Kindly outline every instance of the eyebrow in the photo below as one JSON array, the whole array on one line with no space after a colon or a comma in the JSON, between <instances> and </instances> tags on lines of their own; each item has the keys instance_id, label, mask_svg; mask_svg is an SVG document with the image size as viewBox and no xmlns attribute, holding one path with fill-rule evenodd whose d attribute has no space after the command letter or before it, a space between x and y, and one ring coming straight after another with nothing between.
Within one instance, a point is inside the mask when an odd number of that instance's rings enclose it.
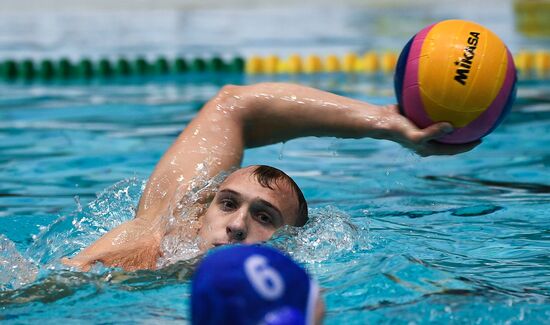
<instances>
[{"instance_id":1,"label":"eyebrow","mask_svg":"<svg viewBox=\"0 0 550 325\"><path fill-rule=\"evenodd\" d=\"M284 222L283 214L281 212L277 207L268 201L265 200L260 198L260 199L257 200L264 205L272 209L276 212L277 212L280 217L283 220L280 220ZM242 196L242 194L236 191L229 189L224 189L219 191L220 194L227 193L231 195L233 195L239 198L243 197Z\"/></svg>"}]
</instances>

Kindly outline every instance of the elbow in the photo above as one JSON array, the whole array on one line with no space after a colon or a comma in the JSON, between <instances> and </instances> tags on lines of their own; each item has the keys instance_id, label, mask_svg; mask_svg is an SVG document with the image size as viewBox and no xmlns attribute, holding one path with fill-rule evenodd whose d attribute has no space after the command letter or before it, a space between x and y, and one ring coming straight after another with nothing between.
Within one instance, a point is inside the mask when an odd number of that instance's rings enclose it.
<instances>
[{"instance_id":1,"label":"elbow","mask_svg":"<svg viewBox=\"0 0 550 325\"><path fill-rule=\"evenodd\" d=\"M250 111L259 106L266 106L266 100L270 100L274 98L274 94L281 86L277 84L267 82L250 85L233 85L229 84L222 87L212 101L217 102L219 108L231 108L231 110Z\"/></svg>"},{"instance_id":2,"label":"elbow","mask_svg":"<svg viewBox=\"0 0 550 325\"><path fill-rule=\"evenodd\" d=\"M252 86L224 85L219 91L215 97L211 100L209 104L204 107L211 112L208 114L215 114L215 111L223 113L227 117L229 117L235 121L242 121L250 116L252 109L254 106L250 95Z\"/></svg>"},{"instance_id":3,"label":"elbow","mask_svg":"<svg viewBox=\"0 0 550 325\"><path fill-rule=\"evenodd\" d=\"M222 87L219 91L215 97L219 101L232 103L239 107L247 106L245 107L253 106L257 102L259 98L268 99L274 98L271 94L273 91L273 84L269 83L257 83L259 84L247 85L235 85L229 84Z\"/></svg>"},{"instance_id":4,"label":"elbow","mask_svg":"<svg viewBox=\"0 0 550 325\"><path fill-rule=\"evenodd\" d=\"M219 91L215 97L218 101L226 102L235 100L236 99L241 99L243 94L246 92L243 90L249 86L243 86L228 84L229 85L224 85Z\"/></svg>"}]
</instances>

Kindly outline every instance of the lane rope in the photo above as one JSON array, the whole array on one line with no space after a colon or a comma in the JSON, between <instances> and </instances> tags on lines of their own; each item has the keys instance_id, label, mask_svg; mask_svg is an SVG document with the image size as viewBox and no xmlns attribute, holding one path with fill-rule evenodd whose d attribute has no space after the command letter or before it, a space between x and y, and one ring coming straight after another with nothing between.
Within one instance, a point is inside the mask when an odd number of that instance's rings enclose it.
<instances>
[{"instance_id":1,"label":"lane rope","mask_svg":"<svg viewBox=\"0 0 550 325\"><path fill-rule=\"evenodd\" d=\"M106 78L140 76L140 77L178 75L193 73L231 73L252 75L301 74L341 73L348 74L393 74L398 56L398 52L376 52L372 51L363 53L349 53L342 55L330 54L323 56L313 54L309 55L303 55L294 54L285 58L274 55L258 56L254 55L247 58L237 57L226 59L220 57L198 58L168 58L161 56L151 60L143 57L129 58L121 57L112 59L104 58L96 60L85 58L75 61L67 58L34 60L28 59L19 60L7 59L0 61L0 80L9 81L62 80ZM525 80L545 80L550 79L550 51L544 50L522 50L515 54L514 58L519 78Z\"/></svg>"}]
</instances>

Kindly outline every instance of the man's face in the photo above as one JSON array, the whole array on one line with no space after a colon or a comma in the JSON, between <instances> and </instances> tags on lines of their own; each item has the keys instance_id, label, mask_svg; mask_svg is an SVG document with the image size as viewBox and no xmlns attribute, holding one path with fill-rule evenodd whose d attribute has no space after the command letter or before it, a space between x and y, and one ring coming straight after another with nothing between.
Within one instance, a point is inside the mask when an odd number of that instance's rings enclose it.
<instances>
[{"instance_id":1,"label":"man's face","mask_svg":"<svg viewBox=\"0 0 550 325\"><path fill-rule=\"evenodd\" d=\"M268 240L278 228L286 224L294 225L298 217L298 203L297 196L286 182L277 181L271 189L260 185L253 174L254 167L248 167L236 171L232 174L221 184L215 197L202 219L202 226L199 232L202 249L208 249L212 247L232 243L253 243Z\"/></svg>"}]
</instances>

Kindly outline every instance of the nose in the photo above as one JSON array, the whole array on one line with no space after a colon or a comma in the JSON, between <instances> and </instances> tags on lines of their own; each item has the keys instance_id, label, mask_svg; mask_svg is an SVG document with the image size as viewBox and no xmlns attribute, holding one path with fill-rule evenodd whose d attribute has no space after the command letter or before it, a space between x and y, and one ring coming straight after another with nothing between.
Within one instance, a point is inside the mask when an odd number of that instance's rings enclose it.
<instances>
[{"instance_id":1,"label":"nose","mask_svg":"<svg viewBox=\"0 0 550 325\"><path fill-rule=\"evenodd\" d=\"M246 211L241 213L236 213L230 222L226 227L226 232L228 236L230 241L241 242L245 240L247 236L248 231L246 221Z\"/></svg>"}]
</instances>

